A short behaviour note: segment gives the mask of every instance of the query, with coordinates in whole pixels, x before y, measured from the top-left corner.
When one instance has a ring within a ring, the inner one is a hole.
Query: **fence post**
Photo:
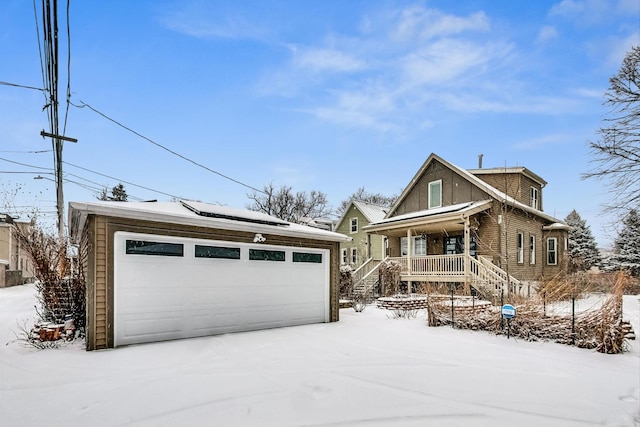
[[[452,328],[455,328],[454,317],[454,287],[453,283],[450,287],[451,289],[451,316]]]
[[[572,339],[572,345],[575,345],[575,297],[576,296],[572,295],[572,331],[571,329],[572,335],[571,333]]]
[[[500,307],[501,309],[504,304],[504,289],[501,289],[500,303]],[[504,318],[501,313],[500,316],[501,321],[500,322],[500,327],[502,331],[504,328]]]

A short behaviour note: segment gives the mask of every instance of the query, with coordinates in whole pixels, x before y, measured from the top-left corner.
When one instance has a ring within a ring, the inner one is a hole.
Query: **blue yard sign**
[[[515,317],[516,313],[516,310],[514,306],[509,304],[506,304],[502,306],[501,313],[503,318],[507,319],[507,337],[509,340],[510,336],[510,325],[511,319]]]
[[[516,311],[515,307],[509,304],[506,304],[502,306],[501,312],[503,317],[507,319],[510,319],[516,316]]]

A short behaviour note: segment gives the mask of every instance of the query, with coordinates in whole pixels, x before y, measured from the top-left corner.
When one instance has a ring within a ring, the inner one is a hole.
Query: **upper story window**
[[[530,190],[530,206],[535,209],[539,209],[539,191],[536,187],[531,187]]]
[[[442,206],[442,180],[434,181],[429,183],[428,188],[428,208],[430,209],[440,207]]]
[[[550,265],[557,265],[557,238],[553,237],[551,237],[547,239],[547,264]]]
[[[358,231],[358,219],[357,217],[355,218],[351,218],[350,223],[350,233],[357,233]]]

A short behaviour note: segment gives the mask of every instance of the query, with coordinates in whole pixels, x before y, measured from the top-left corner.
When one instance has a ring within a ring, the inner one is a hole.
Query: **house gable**
[[[543,211],[542,196],[542,190],[547,182],[526,168],[522,167],[513,167],[509,168],[473,169],[467,171],[493,187],[517,200],[522,203]],[[535,191],[536,203],[532,203],[532,191]]]
[[[436,181],[441,181],[442,197],[442,206],[449,206],[467,202],[474,202],[490,199],[490,194],[470,181],[455,169],[451,168],[447,162],[432,154],[400,196],[397,202],[390,211],[386,218],[429,209],[429,183]]]
[[[378,235],[368,235],[363,228],[371,223],[382,220],[386,214],[387,208],[358,201],[352,201],[347,208],[338,222],[336,228],[336,232],[351,237],[351,241],[340,243],[341,255],[341,263],[355,264],[359,264],[364,261],[369,257],[376,259],[381,259],[383,252],[383,237]],[[352,263],[352,250],[356,249],[356,262]],[[352,232],[352,224],[354,220],[357,225],[356,231]]]

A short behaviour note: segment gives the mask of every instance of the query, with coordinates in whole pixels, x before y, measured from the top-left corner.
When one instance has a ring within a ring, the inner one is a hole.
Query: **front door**
[[[444,247],[443,251],[445,255],[460,254],[464,253],[464,235],[458,235],[456,236],[446,236],[444,239]],[[470,255],[475,258],[477,258],[476,241],[475,237],[472,235],[470,243]]]

